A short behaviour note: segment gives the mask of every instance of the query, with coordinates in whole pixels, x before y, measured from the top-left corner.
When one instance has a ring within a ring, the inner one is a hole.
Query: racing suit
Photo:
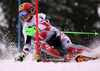
[[[79,45],[72,44],[72,43],[68,36],[59,31],[58,29],[51,25],[48,19],[47,19],[45,14],[41,13],[39,13],[38,16],[38,27],[40,31],[38,35],[39,41],[40,43],[41,41],[41,45],[45,43],[48,44],[50,44],[48,45],[55,48],[55,51],[59,52],[61,55],[61,56],[60,55],[56,55],[54,52],[53,54],[51,50],[50,52],[43,49],[43,51],[53,56],[57,57],[61,57],[65,54],[67,54],[68,49],[70,51],[75,51],[75,49],[85,49],[88,50],[86,47]],[[32,22],[24,22],[23,24],[23,28],[22,32],[23,30],[24,40],[24,46],[22,52],[24,55],[27,55],[31,48],[31,40],[33,37],[34,39],[36,35],[34,35],[30,36],[26,34],[25,29],[29,27],[33,27],[36,26],[36,15],[34,15],[31,21]],[[63,52],[59,50],[64,50],[64,52]],[[80,51],[82,50],[78,50]],[[41,49],[42,51],[42,48]]]

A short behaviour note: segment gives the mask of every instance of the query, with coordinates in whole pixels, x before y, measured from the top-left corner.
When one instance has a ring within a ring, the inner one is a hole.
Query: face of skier
[[[34,12],[32,10],[30,13],[25,10],[24,10],[20,12],[19,15],[23,21],[28,22],[30,21],[33,16]]]

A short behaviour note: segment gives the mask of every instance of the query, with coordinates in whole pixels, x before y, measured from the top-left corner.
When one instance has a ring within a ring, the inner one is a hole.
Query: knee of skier
[[[79,45],[73,44],[69,46],[68,49],[70,51],[76,51],[80,53],[85,52],[83,51],[87,52],[90,52],[91,50],[91,49],[82,45]]]

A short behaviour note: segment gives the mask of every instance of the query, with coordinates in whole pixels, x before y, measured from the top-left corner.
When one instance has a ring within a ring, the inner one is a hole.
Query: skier
[[[41,13],[39,13],[38,16],[38,22],[39,34],[38,34],[40,50],[52,56],[56,57],[61,58],[65,57],[68,61],[69,60],[74,57],[72,56],[74,55],[67,53],[69,52],[76,53],[80,53],[84,51],[84,50],[86,51],[90,51],[90,49],[86,47],[81,45],[77,45],[73,44],[68,36],[64,34],[55,27],[51,25],[45,14]],[[34,31],[36,26],[36,21],[35,8],[31,3],[25,2],[26,3],[22,3],[19,7],[19,16],[20,16],[22,21],[24,21],[23,25],[22,23],[23,27],[23,31],[22,29],[23,32],[25,44],[24,45],[22,52],[16,57],[15,58],[16,61],[23,61],[25,59],[29,52],[31,48],[31,39],[36,37],[36,34],[35,33],[31,35],[27,34],[27,32],[26,28],[34,28]]]

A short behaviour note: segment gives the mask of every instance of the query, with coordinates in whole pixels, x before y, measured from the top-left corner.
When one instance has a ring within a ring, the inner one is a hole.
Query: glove
[[[16,57],[15,56],[15,61],[23,62],[21,61],[25,60],[26,56],[26,55],[22,53],[20,54]]]

